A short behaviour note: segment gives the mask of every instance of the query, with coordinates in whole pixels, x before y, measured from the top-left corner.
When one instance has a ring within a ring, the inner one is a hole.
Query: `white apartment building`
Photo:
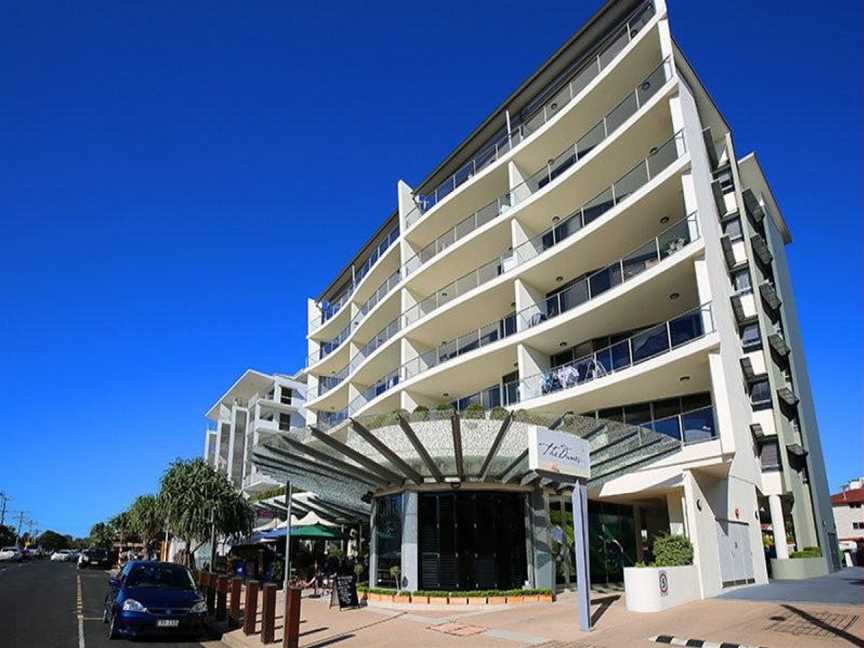
[[[674,449],[590,489],[591,528],[602,528],[613,538],[592,537],[592,581],[619,581],[621,568],[651,552],[651,539],[661,531],[687,534],[694,544],[703,597],[732,585],[767,581],[759,515],[767,515],[776,538],[792,535],[796,547],[819,546],[833,560],[837,543],[818,429],[785,249],[793,239],[757,156],[736,151],[731,128],[672,36],[665,0],[608,2],[419,184],[396,183],[397,208],[308,309],[306,424],[337,437],[357,416],[447,406],[464,412],[471,404],[558,415],[568,412],[647,428],[675,440]],[[219,456],[233,467],[237,457],[235,397],[230,390],[208,414],[217,424]],[[537,500],[550,524],[570,516],[568,498],[541,489]],[[786,542],[778,542],[778,559],[789,557]],[[557,569],[557,582],[570,582],[566,568]]]
[[[211,407],[207,412],[208,426],[205,432],[204,459],[211,465],[224,472],[237,488],[250,495],[280,485],[272,479],[259,471],[251,462],[251,453],[261,434],[288,430],[304,426],[306,414],[304,405],[306,396],[305,376],[301,372],[294,375],[268,374],[250,369],[243,373]]]
[[[844,484],[839,492],[831,496],[835,524],[840,542],[850,543],[854,545],[864,544],[864,477],[860,477]]]

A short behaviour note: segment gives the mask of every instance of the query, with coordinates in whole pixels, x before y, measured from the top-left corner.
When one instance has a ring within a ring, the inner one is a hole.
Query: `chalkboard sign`
[[[338,602],[340,610],[347,608],[358,607],[359,605],[357,590],[357,579],[355,574],[350,576],[336,576],[332,590],[330,606]]]

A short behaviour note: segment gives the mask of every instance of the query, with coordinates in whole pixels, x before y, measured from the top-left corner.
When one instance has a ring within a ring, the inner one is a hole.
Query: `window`
[[[716,178],[720,185],[720,186],[724,193],[733,188],[734,188],[734,180],[730,170],[725,170],[717,174]]]
[[[761,337],[758,323],[753,322],[740,327],[739,331],[743,349],[749,349],[756,348],[761,346]]]
[[[781,468],[780,459],[779,444],[775,439],[761,444],[759,450],[759,457],[761,466],[763,471],[774,470],[778,470]]]
[[[770,385],[768,379],[763,379],[750,384],[749,389],[751,403],[754,405],[771,404]]]
[[[864,522],[853,522],[853,529],[859,530],[864,529]]]
[[[729,236],[733,240],[740,239],[743,235],[742,228],[740,219],[736,217],[732,219],[724,221],[722,224],[722,229],[724,234]]]
[[[736,292],[750,292],[752,288],[749,270],[750,269],[745,268],[732,272],[731,276],[732,282]]]
[[[851,503],[850,506],[850,508],[854,508],[856,509],[861,508],[861,503]]]

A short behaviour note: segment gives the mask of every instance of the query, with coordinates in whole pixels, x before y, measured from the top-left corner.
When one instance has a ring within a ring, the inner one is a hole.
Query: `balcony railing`
[[[654,326],[599,350],[567,363],[524,379],[520,382],[519,395],[521,402],[572,388],[632,367],[700,338],[714,330],[711,305],[708,304],[666,322]]]
[[[714,419],[714,410],[712,405],[703,408],[640,424],[640,427],[644,427],[678,440],[683,444],[695,443],[713,439],[717,436]]]
[[[340,410],[331,412],[325,411],[320,411],[318,414],[318,427],[322,430],[327,430],[332,428],[347,419],[349,413],[347,407]]]
[[[321,315],[310,322],[310,331],[318,328],[340,311],[354,293],[358,285],[380,258],[398,238],[400,233],[398,225],[380,242],[361,266],[355,273],[351,284],[337,299],[331,302],[322,302],[320,305]]]
[[[546,299],[538,305],[532,305],[518,312],[520,330],[535,326],[575,308],[641,274],[682,249],[687,245],[700,238],[697,215],[693,214],[676,223],[651,240],[617,261],[584,277],[565,289]],[[552,230],[517,248],[517,259],[531,259],[559,243],[571,234],[569,230],[560,235]],[[566,222],[557,227],[568,227]]]
[[[402,365],[403,374],[405,381],[442,363],[474,350],[481,348],[516,333],[516,318],[514,312],[505,317],[494,321],[486,325],[441,344],[437,348],[421,354]]]
[[[383,281],[369,298],[360,308],[352,323],[355,328],[371,310],[392,291],[395,286],[399,284],[401,277],[400,269],[396,271]]]
[[[521,114],[520,124],[508,132],[504,129],[495,134],[473,158],[429,193],[418,196],[416,207],[406,216],[406,223],[410,227],[427,211],[479,172],[500,158],[545,124],[584,90],[649,21],[655,13],[653,3],[648,1],[635,10],[627,22],[607,37],[597,54],[575,67],[575,71],[569,74],[569,80],[561,84],[556,80]]]
[[[485,409],[491,409],[495,407],[504,406],[517,403],[518,399],[516,398],[518,383],[517,381],[513,381],[500,385],[494,385],[481,390],[473,394],[458,399],[451,402],[451,406],[457,411],[463,411],[472,405],[479,405]]]
[[[349,403],[348,410],[351,415],[355,413],[373,399],[395,387],[400,382],[400,371],[398,368],[379,379],[371,386],[366,389]]]
[[[511,206],[509,191],[472,214],[419,251],[403,265],[406,277],[459,240],[493,220]]]
[[[318,385],[318,397],[322,396],[343,382],[347,377],[351,370],[351,364],[348,363],[338,371],[328,376],[321,376]]]
[[[672,61],[668,57],[654,70],[579,140],[519,185],[478,210],[426,246],[404,264],[406,277],[459,240],[492,220],[548,183],[587,155],[617,129],[645,103],[672,75]]]
[[[323,359],[341,346],[348,337],[352,329],[350,321],[334,338],[322,343],[317,351],[309,355],[307,359],[307,367]]]

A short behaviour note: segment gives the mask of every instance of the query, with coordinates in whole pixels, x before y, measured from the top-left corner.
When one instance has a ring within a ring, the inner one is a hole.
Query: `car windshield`
[[[126,582],[129,587],[157,587],[175,589],[191,590],[195,589],[194,583],[187,569],[180,566],[168,564],[147,564],[135,566],[130,572]]]
[[[1,550],[5,552],[12,551],[17,551],[17,547],[5,547]]]

